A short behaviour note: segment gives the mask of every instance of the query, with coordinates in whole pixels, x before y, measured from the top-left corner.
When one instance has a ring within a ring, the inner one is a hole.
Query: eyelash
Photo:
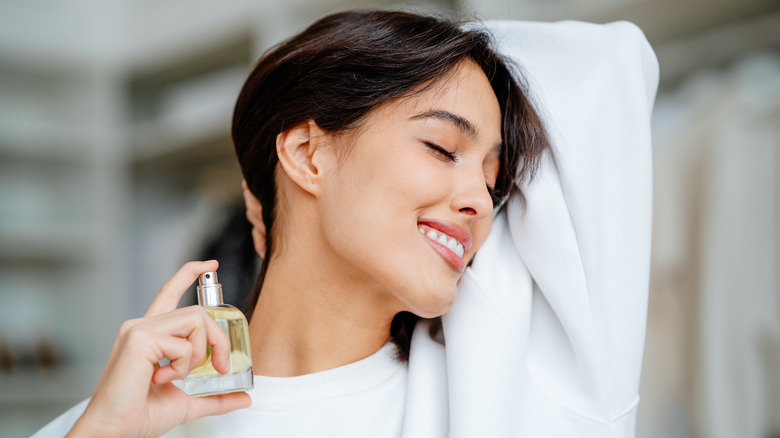
[[[433,143],[427,142],[423,142],[431,151],[440,156],[440,157],[452,162],[457,162],[458,159],[457,156],[443,148]]]
[[[423,142],[431,151],[442,158],[449,160],[447,161],[455,162],[459,159],[457,156],[443,148],[433,143],[429,142]],[[494,207],[499,205],[503,198],[503,196],[500,191],[493,187],[486,185],[486,188],[491,198]]]

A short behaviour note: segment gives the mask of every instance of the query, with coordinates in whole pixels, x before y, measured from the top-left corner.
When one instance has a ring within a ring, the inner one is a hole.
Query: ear
[[[329,162],[330,148],[326,147],[327,135],[312,119],[279,134],[276,140],[277,155],[280,163],[288,177],[302,189],[315,196],[319,195],[322,177],[325,172]]]

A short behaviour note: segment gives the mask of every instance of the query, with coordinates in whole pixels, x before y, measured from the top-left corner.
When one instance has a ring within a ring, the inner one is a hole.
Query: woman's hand
[[[242,181],[243,192],[246,208],[246,216],[248,220],[252,225],[252,236],[256,253],[263,259],[265,258],[266,246],[266,229],[262,217],[262,206],[258,199],[256,198],[248,188],[246,181]]]
[[[127,321],[121,327],[110,357],[90,402],[82,416],[67,436],[156,437],[179,425],[199,417],[222,414],[251,405],[251,399],[245,392],[205,397],[189,396],[170,383],[185,376],[205,358],[207,345],[212,345],[212,362],[217,371],[224,373],[229,371],[230,342],[224,332],[199,305],[175,309],[182,295],[201,273],[216,270],[219,265],[216,261],[186,263],[163,287],[143,318]],[[170,359],[170,364],[160,368],[158,362],[164,358]]]

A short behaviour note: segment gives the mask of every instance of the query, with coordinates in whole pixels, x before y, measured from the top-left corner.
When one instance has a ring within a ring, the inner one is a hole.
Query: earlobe
[[[279,134],[276,142],[277,154],[281,165],[288,177],[304,190],[315,196],[318,196],[322,172],[320,156],[325,153],[323,146],[325,139],[325,134],[313,120],[309,120]]]

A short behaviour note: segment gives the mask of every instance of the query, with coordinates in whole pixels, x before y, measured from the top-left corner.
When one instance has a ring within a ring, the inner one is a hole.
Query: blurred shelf
[[[123,70],[129,72],[132,78],[174,80],[190,73],[216,68],[236,59],[249,60],[247,56],[255,45],[257,26],[256,18],[236,7],[224,7],[221,3],[203,4],[188,15],[186,20],[182,20],[182,10],[173,3],[160,5],[151,17],[147,7],[140,4],[136,13],[143,18],[136,23],[143,27],[137,28],[132,43],[126,47],[122,62]],[[172,6],[174,9],[164,10]]]
[[[244,30],[237,30],[226,36],[209,40],[197,45],[190,42],[184,47],[177,46],[170,50],[160,49],[150,53],[146,52],[144,59],[132,63],[127,74],[131,93],[136,94],[140,93],[155,92],[165,88],[170,84],[179,83],[188,79],[219,70],[232,65],[242,65],[248,70],[252,61],[253,36]]]
[[[661,89],[670,89],[681,82],[689,72],[704,68],[723,67],[747,53],[759,51],[771,51],[780,49],[780,8],[770,13],[764,13],[758,16],[732,22],[726,25],[698,34],[683,41],[675,41],[664,44],[656,44],[654,48],[660,64],[663,67],[660,72]]]
[[[10,122],[6,120],[0,120],[0,157],[12,159],[26,159],[46,161],[77,162],[90,160],[91,145],[94,135],[89,129],[68,124],[62,124],[35,122]]]
[[[205,166],[223,164],[227,162],[235,161],[234,156],[234,150],[229,136],[225,131],[225,125],[221,124],[219,129],[205,130],[199,135],[166,136],[160,133],[156,134],[155,142],[146,143],[146,147],[138,149],[134,158],[134,170],[148,172],[160,171],[168,172],[174,169],[194,171]],[[179,178],[169,175],[174,179]]]
[[[83,262],[92,260],[94,255],[95,238],[94,233],[88,230],[66,230],[48,227],[20,229],[14,229],[4,225],[0,230],[0,263],[8,265],[21,264],[66,264]]]
[[[56,71],[62,74],[75,76],[82,74],[96,63],[94,58],[85,54],[67,53],[52,47],[43,46],[32,48],[0,40],[0,64],[3,70],[27,71],[31,72]]]
[[[15,370],[11,373],[0,372],[0,406],[38,405],[66,403],[74,403],[89,396],[93,390],[98,377],[87,371],[73,366],[69,366],[56,370],[49,371],[43,370]]]
[[[129,73],[126,88],[131,120],[131,124],[146,124],[150,122],[181,125],[188,123],[192,126],[210,115],[229,116],[236,98],[250,67],[251,45],[246,36],[241,36],[237,41],[229,40],[219,47],[211,47],[193,53],[190,49],[185,56],[167,58],[154,65],[146,65]]]
[[[39,428],[46,416],[89,396],[98,378],[90,358],[101,357],[109,347],[97,329],[106,327],[112,311],[105,287],[111,264],[107,259],[111,228],[105,212],[112,204],[107,202],[119,177],[113,173],[116,167],[103,147],[114,147],[122,133],[115,128],[113,111],[122,95],[114,86],[116,74],[81,44],[69,40],[79,32],[60,32],[47,28],[49,32],[30,32],[0,41],[0,171],[0,294],[7,301],[13,297],[13,305],[7,303],[0,307],[0,346],[41,346],[32,342],[43,333],[51,335],[53,351],[19,348],[4,357],[0,373],[0,423],[10,419],[12,424],[3,424],[1,434],[27,436],[16,433],[40,418]],[[20,29],[32,28],[27,19],[14,23]],[[65,22],[60,15],[50,16],[52,21]],[[41,368],[41,362],[57,368]],[[47,34],[37,39],[29,36]]]
[[[244,39],[237,42],[233,41],[218,51],[219,56],[210,53],[193,55],[182,64],[170,65],[159,65],[156,70],[147,69],[143,74],[135,76],[128,84],[130,101],[134,122],[129,132],[129,142],[133,152],[133,163],[136,168],[163,168],[221,157],[231,156],[232,150],[230,139],[231,118],[235,102],[248,71],[249,41]]]
[[[172,121],[156,120],[138,124],[132,131],[134,161],[138,164],[148,163],[158,160],[164,160],[172,156],[185,155],[197,149],[201,149],[204,144],[213,143],[223,140],[229,141],[231,114],[230,113],[231,108],[222,106],[212,109],[203,114],[183,120]]]

